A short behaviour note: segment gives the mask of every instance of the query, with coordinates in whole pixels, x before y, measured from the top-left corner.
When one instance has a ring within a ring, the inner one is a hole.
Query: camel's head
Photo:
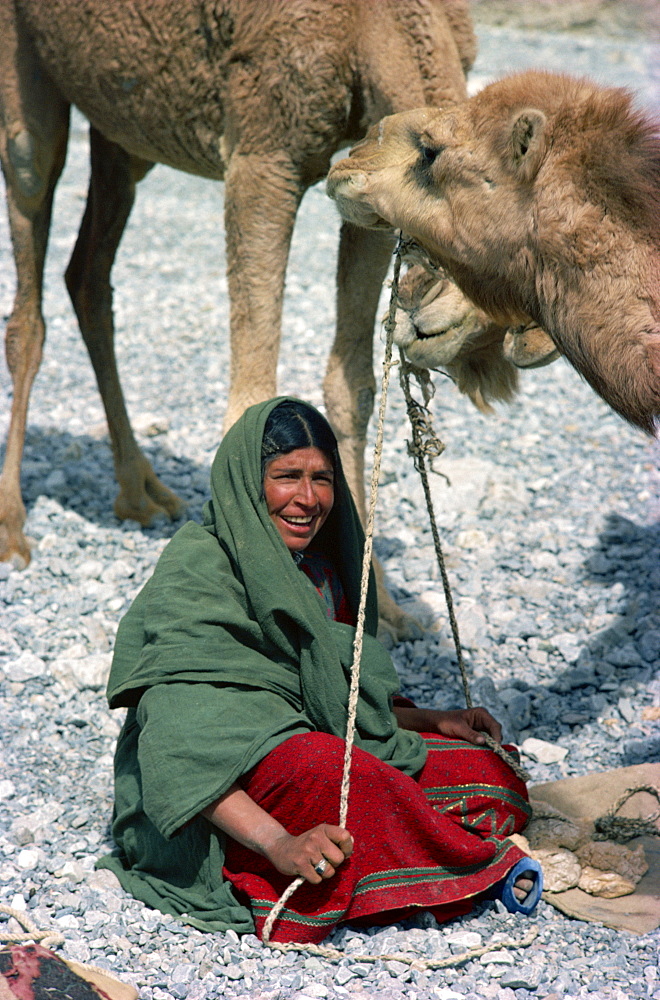
[[[455,382],[459,390],[468,395],[476,407],[483,412],[491,412],[491,401],[511,401],[518,387],[517,369],[542,367],[560,356],[552,340],[535,325],[514,329],[507,329],[495,323],[466,297],[451,280],[431,273],[419,265],[414,265],[405,274],[399,284],[394,341],[417,367],[445,370]]]
[[[506,324],[525,323],[531,315],[540,320],[538,272],[547,262],[565,269],[591,267],[597,254],[607,254],[612,238],[607,216],[623,219],[657,238],[660,167],[657,148],[650,136],[653,127],[632,107],[630,94],[622,90],[600,88],[591,82],[557,74],[529,71],[497,81],[466,101],[444,109],[425,108],[392,115],[373,127],[348,157],[335,163],[328,176],[328,189],[345,219],[366,228],[397,228],[420,244],[431,259],[446,268],[464,291],[491,315]]]
[[[360,226],[397,228],[419,245],[432,263],[445,269],[462,291],[501,326],[514,327],[535,323],[547,331],[561,353],[619,414],[651,433],[660,415],[660,140],[655,122],[636,108],[628,92],[557,74],[530,71],[500,80],[463,102],[445,109],[420,109],[387,117],[328,174],[328,190],[345,218]]]
[[[478,273],[482,283],[505,256],[517,253],[531,219],[530,190],[544,156],[546,119],[542,111],[524,107],[495,122],[473,98],[448,110],[420,109],[387,117],[372,128],[346,159],[336,162],[328,176],[328,193],[336,200],[343,218],[366,228],[398,228],[418,242],[431,259],[448,268],[461,284],[467,272]],[[528,318],[519,307],[501,318],[520,323]]]

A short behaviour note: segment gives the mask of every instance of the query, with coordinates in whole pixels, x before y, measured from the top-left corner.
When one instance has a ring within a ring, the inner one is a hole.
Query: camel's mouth
[[[391,225],[380,216],[366,200],[368,188],[368,176],[365,172],[357,170],[349,172],[339,171],[333,166],[328,176],[326,188],[328,195],[337,203],[338,209],[343,219],[361,228],[374,229],[392,229]]]

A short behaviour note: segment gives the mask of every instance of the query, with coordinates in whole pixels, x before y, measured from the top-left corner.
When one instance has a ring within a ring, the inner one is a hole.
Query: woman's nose
[[[300,481],[297,496],[300,502],[301,502],[308,506],[314,506],[317,502],[317,497],[312,480],[304,477]]]

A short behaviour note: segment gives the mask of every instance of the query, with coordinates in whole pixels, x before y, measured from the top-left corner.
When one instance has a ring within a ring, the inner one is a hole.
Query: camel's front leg
[[[341,232],[337,280],[337,330],[324,383],[326,409],[338,439],[345,473],[364,523],[365,516],[364,454],[368,424],[373,410],[375,389],[372,351],[374,324],[383,280],[387,272],[394,242],[391,236],[356,228],[344,222]],[[375,559],[381,627],[396,641],[420,636],[421,632],[417,623],[398,607],[386,589],[383,570]]]
[[[303,191],[297,171],[285,155],[244,154],[236,150],[231,156],[225,178],[225,217],[228,283],[231,307],[231,376],[229,398],[224,427],[226,431],[250,405],[276,395],[276,371],[280,338],[282,305],[286,269],[295,218]]]
[[[92,128],[90,132],[91,170],[88,198],[77,242],[66,273],[66,283],[92,363],[107,417],[116,475],[120,490],[114,505],[116,515],[147,525],[159,514],[175,519],[183,509],[183,502],[160,481],[136,442],[130,423],[119,379],[114,348],[114,330],[110,274],[117,249],[134,201],[136,183],[150,170],[151,164],[131,156]]]

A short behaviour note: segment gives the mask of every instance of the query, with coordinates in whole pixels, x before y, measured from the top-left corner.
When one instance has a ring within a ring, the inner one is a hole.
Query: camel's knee
[[[42,134],[27,127],[23,121],[17,121],[7,127],[4,141],[3,166],[8,187],[21,211],[28,215],[38,211],[52,191],[64,165],[68,130],[67,118],[63,118]]]
[[[7,157],[10,170],[10,181],[13,181],[16,191],[21,197],[29,201],[38,200],[45,194],[48,179],[39,168],[38,144],[34,135],[27,128],[22,128],[13,135],[7,137]]]

